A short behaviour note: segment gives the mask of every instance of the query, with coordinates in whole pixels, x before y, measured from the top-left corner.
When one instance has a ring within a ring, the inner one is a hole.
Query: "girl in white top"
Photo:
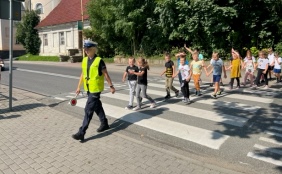
[[[271,62],[271,66],[274,66],[274,70],[273,70],[275,77],[276,75],[277,83],[279,83],[281,79],[280,75],[281,71],[282,58],[280,57],[279,57],[278,53],[274,53],[274,58],[272,64]]]
[[[245,61],[250,59],[250,56],[255,66],[256,64],[256,58],[254,56],[253,57],[251,52],[252,51],[248,50],[246,52],[246,57],[244,59],[243,64],[242,62],[243,67],[241,68],[244,68],[244,63]],[[250,74],[248,78],[247,76],[247,81],[250,81]],[[254,73],[253,75],[253,79],[255,79]],[[247,82],[243,83],[243,85],[247,84],[245,83]]]
[[[255,66],[255,59],[252,55],[251,57],[251,54],[247,52],[247,55],[245,59],[244,60],[243,68],[246,70],[245,73],[244,81],[243,85],[245,86],[246,85],[246,81],[249,76],[250,80],[250,85],[252,88],[254,76]]]
[[[267,53],[263,52],[265,51],[260,51],[259,54],[259,58],[257,62],[257,67],[258,73],[257,71],[257,76],[255,84],[255,86],[256,88],[259,83],[261,76],[262,75],[263,75],[265,80],[265,84],[264,89],[268,89],[268,82],[267,75],[269,64],[269,60],[267,58]]]

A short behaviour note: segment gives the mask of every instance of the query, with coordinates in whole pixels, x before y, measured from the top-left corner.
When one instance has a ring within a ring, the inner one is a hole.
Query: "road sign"
[[[0,0],[0,19],[10,19],[10,10],[9,5],[10,7],[10,1],[8,0]],[[13,20],[21,21],[19,20],[21,20],[21,3],[25,1],[23,0],[18,0],[13,2]]]

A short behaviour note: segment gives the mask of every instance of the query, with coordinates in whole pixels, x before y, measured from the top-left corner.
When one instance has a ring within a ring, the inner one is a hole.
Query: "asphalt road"
[[[149,142],[150,144],[161,147],[201,160],[225,167],[237,170],[246,173],[282,173],[282,144],[281,131],[274,130],[270,131],[273,127],[281,127],[282,118],[281,113],[281,108],[282,104],[280,87],[275,90],[263,91],[252,91],[247,88],[237,91],[226,92],[226,96],[219,98],[215,101],[210,99],[210,95],[204,95],[200,97],[194,97],[192,104],[186,107],[182,104],[180,99],[174,98],[164,102],[165,90],[160,87],[164,84],[163,80],[159,75],[163,68],[161,67],[156,67],[150,72],[149,95],[157,101],[159,106],[153,110],[147,109],[140,111],[137,115],[130,112],[125,116],[118,118],[118,114],[123,114],[123,110],[118,109],[127,105],[127,99],[124,98],[128,93],[126,84],[121,83],[122,74],[125,66],[111,65],[108,70],[117,90],[117,94],[111,95],[107,89],[102,100],[105,104],[105,107],[110,106],[108,110],[113,109],[113,115],[108,111],[110,122],[115,125],[118,124],[117,131],[126,135]],[[81,98],[82,107],[72,107],[67,104],[67,100],[76,89],[81,70],[78,64],[35,64],[14,62],[13,81],[13,86],[43,95],[42,101],[50,106],[70,114],[77,117],[83,118],[83,98]],[[177,132],[182,125],[189,135],[198,131],[197,137],[186,140],[184,135],[180,137],[181,132]],[[10,73],[6,67],[6,71],[2,72],[2,84],[9,84],[8,78]],[[211,132],[213,137],[209,139],[204,135]],[[157,125],[161,122],[167,124],[167,128]],[[212,88],[206,87],[207,93],[212,91]],[[147,120],[136,120],[139,116]],[[203,77],[203,81],[209,81],[209,78]],[[219,115],[222,120],[217,121]],[[152,122],[144,122],[149,119]],[[192,82],[189,86],[193,86]],[[124,122],[116,120],[123,120]]]

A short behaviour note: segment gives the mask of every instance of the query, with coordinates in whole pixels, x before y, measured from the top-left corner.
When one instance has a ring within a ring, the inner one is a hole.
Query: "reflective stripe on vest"
[[[90,91],[88,92],[93,93],[102,92],[104,89],[104,75],[99,76],[99,66],[101,58],[97,56],[90,67],[89,72],[89,77],[87,77],[87,73],[88,57],[84,57],[82,61],[82,67],[84,86],[84,90],[86,91]],[[88,83],[88,88],[87,86]]]

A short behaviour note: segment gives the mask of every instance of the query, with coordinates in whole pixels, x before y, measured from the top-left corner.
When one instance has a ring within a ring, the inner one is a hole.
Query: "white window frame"
[[[65,39],[64,32],[59,32],[59,41],[60,45],[65,45]]]
[[[43,34],[43,44],[44,46],[48,46],[48,34]]]
[[[43,7],[42,3],[37,3],[35,6],[35,11],[39,12],[37,13],[39,14],[43,14]],[[41,6],[41,8],[37,8],[40,7]]]

